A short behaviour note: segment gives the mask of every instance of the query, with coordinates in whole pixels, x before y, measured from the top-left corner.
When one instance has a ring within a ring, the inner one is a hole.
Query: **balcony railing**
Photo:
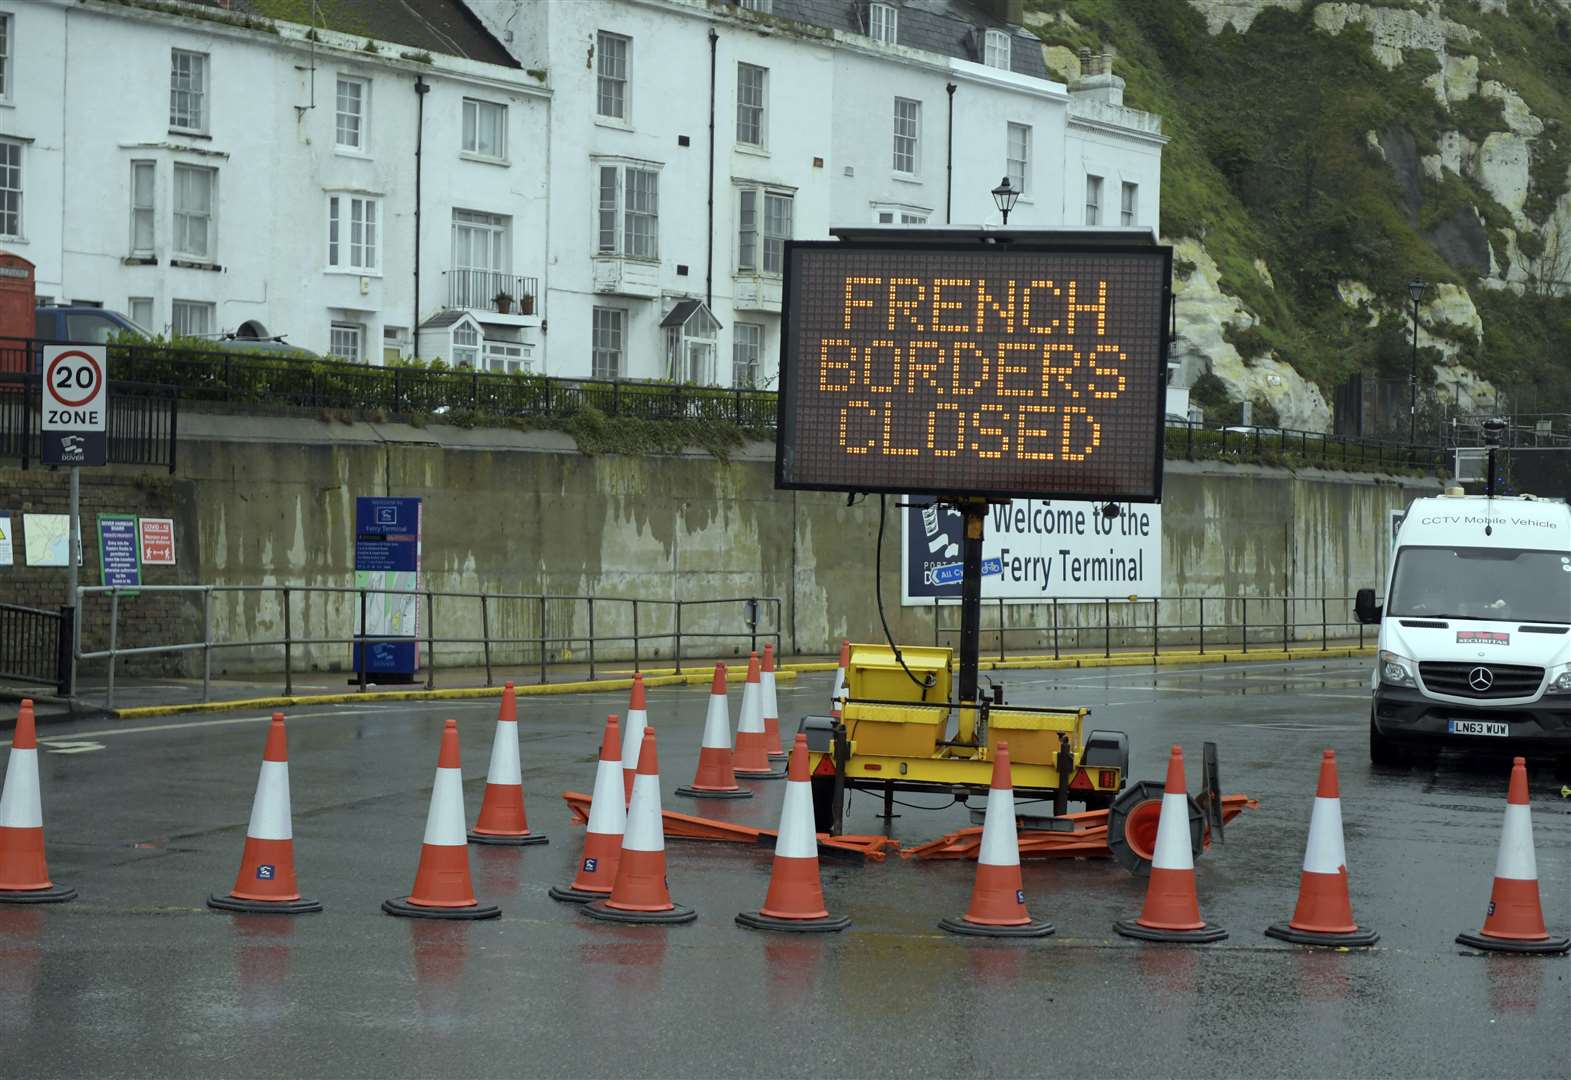
[[[541,314],[542,298],[539,291],[537,278],[514,275],[498,271],[478,269],[457,269],[446,272],[449,307],[514,315],[537,316]]]

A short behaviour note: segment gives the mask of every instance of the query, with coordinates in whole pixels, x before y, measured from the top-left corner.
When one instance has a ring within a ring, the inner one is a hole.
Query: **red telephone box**
[[[0,251],[0,371],[27,371],[30,366],[28,353],[23,340],[33,337],[36,301],[34,263],[10,253]]]

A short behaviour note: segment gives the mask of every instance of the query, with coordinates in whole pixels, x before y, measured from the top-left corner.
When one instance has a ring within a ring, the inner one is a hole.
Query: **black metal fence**
[[[1176,649],[1205,653],[1226,650],[1290,649],[1303,643],[1327,652],[1338,641],[1363,646],[1374,642],[1353,614],[1353,596],[1216,596],[1112,597],[1076,600],[1053,600],[1031,605],[1010,605],[1001,599],[983,604],[982,646],[984,654],[1006,660],[1014,656],[1113,655],[1115,651],[1148,650],[1153,656]],[[940,606],[936,599],[933,606],[934,644],[959,644],[958,606]],[[943,612],[952,609],[953,624],[946,625]]]
[[[112,378],[108,385],[109,406],[106,421],[108,463],[165,467],[171,472],[175,470],[180,392],[174,387]],[[40,376],[34,373],[0,370],[0,458],[19,458],[24,470],[40,458]]]
[[[1263,463],[1381,471],[1439,471],[1448,468],[1449,456],[1438,446],[1408,444],[1364,436],[1350,436],[1264,427],[1206,425],[1198,422],[1168,420],[1166,432],[1166,455],[1169,459],[1208,460],[1245,460]]]
[[[0,603],[0,679],[35,685],[53,685],[61,696],[68,695],[72,657],[72,613],[70,607],[54,611]]]
[[[775,393],[741,388],[719,388],[651,383],[551,378],[526,373],[506,374],[460,368],[393,365],[386,367],[154,344],[109,344],[108,361],[110,378],[176,387],[180,397],[189,402],[380,412],[403,417],[463,413],[485,419],[568,417],[591,407],[606,415],[656,421],[691,420],[733,423],[752,430],[773,429],[777,410]],[[0,339],[0,369],[29,370],[36,366],[36,342]]]

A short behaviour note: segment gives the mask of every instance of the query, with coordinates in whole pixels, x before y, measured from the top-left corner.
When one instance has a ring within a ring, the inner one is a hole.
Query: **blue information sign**
[[[98,522],[100,536],[101,580],[103,585],[126,589],[138,589],[141,584],[141,567],[136,518],[130,515],[99,515]]]
[[[367,674],[412,676],[418,667],[419,598],[412,592],[420,587],[422,502],[420,498],[358,497],[356,504],[355,556],[356,588],[367,589],[364,634],[371,637],[396,639],[366,643],[364,669]],[[354,671],[360,671],[359,643],[354,645],[351,658]],[[356,614],[357,635],[360,631],[358,610]]]

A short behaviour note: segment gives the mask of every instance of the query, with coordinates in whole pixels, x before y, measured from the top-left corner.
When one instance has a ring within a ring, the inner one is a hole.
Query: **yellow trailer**
[[[1015,791],[1018,800],[1052,799],[1054,815],[1064,814],[1070,801],[1082,802],[1088,810],[1106,809],[1124,785],[1128,767],[1128,738],[1120,731],[1086,731],[1089,708],[1024,707],[1005,703],[1002,685],[980,691],[974,705],[952,700],[953,649],[936,647],[893,647],[880,644],[853,644],[838,716],[806,718],[805,726],[812,751],[815,815],[819,829],[839,833],[845,791],[858,789],[883,794],[887,821],[897,792],[946,793],[962,804],[972,795],[985,795],[991,779],[993,755],[1001,742],[1008,745]]]

